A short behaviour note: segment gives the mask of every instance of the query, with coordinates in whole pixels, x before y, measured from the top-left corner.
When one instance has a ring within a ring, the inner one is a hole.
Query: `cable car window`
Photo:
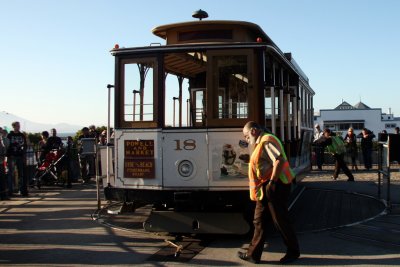
[[[248,118],[248,84],[249,86],[247,55],[229,55],[227,56],[216,56],[214,59],[215,69],[218,76],[216,80],[218,91],[218,119],[231,119]]]
[[[154,74],[154,64],[153,60],[142,60],[134,62],[130,62],[124,65],[124,115],[124,122],[135,122],[154,121],[154,100],[153,96],[154,80],[153,78]]]
[[[193,116],[194,125],[199,126],[205,126],[206,124],[206,116],[205,93],[205,89],[193,89],[192,94],[193,101],[194,105],[193,110],[194,115]]]

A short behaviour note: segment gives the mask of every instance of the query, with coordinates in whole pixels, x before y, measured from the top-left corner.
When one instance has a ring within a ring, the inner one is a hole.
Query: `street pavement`
[[[237,258],[236,254],[239,249],[248,247],[249,236],[213,236],[200,251],[186,262],[172,256],[157,258],[153,256],[168,246],[164,240],[172,238],[164,233],[156,234],[144,232],[138,226],[129,228],[115,226],[105,223],[106,219],[97,216],[96,188],[94,184],[83,185],[74,184],[72,188],[47,187],[40,190],[32,189],[28,198],[16,197],[10,200],[0,202],[0,266],[24,266],[96,266],[100,265],[119,266],[245,266],[250,264]],[[298,234],[302,254],[299,260],[290,265],[299,266],[400,266],[400,185],[399,172],[391,174],[392,181],[391,192],[392,208],[390,213],[380,215],[368,220],[341,227],[316,231],[302,232]],[[356,183],[346,182],[346,177],[342,174],[337,181],[331,179],[332,169],[328,168],[322,171],[311,171],[303,176],[299,185],[309,188],[316,188],[343,191],[377,197],[377,185],[378,175],[376,170],[355,172]],[[261,265],[272,266],[277,265],[284,252],[284,246],[279,236],[273,235],[268,240],[268,244],[263,253]],[[102,205],[107,205],[103,199]]]

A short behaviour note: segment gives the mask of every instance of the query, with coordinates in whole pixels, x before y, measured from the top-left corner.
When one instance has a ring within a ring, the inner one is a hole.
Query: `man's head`
[[[254,145],[255,144],[257,139],[261,133],[262,131],[258,123],[257,123],[253,121],[250,121],[246,123],[246,124],[243,128],[243,135],[248,143],[252,145]]]
[[[82,130],[81,129],[83,135],[87,135],[89,132],[89,128],[87,127],[83,127]]]
[[[52,128],[51,130],[51,134],[54,138],[55,136],[56,138],[57,132],[55,128]]]
[[[323,132],[324,137],[326,137],[326,138],[331,136],[331,130],[329,128],[325,128]]]
[[[49,137],[49,133],[47,131],[43,131],[41,134],[43,139],[47,139]]]
[[[351,126],[348,130],[348,134],[353,134],[354,132],[354,130]]]
[[[20,123],[17,121],[16,121],[12,123],[12,126],[14,130],[14,132],[19,132],[20,130]]]

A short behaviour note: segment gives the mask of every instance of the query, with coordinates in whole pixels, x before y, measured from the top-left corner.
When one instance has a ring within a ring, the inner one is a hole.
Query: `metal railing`
[[[391,162],[389,155],[389,150],[390,148],[387,142],[383,143],[384,142],[379,143],[378,152],[378,198],[386,201],[387,207],[390,212],[392,206],[391,195],[391,170],[392,172],[391,165],[396,162]]]

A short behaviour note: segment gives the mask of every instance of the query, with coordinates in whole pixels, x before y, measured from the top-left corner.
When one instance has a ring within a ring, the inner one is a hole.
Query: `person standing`
[[[90,177],[94,177],[96,175],[96,171],[95,167],[96,163],[95,164],[96,156],[94,155],[89,155],[88,154],[87,159],[89,166],[89,175]],[[99,134],[97,130],[95,125],[90,125],[89,128],[89,134],[90,138],[94,138],[95,139],[95,143],[96,145],[99,141]]]
[[[9,143],[4,130],[0,126],[0,200],[5,200],[9,199],[7,196],[7,190],[6,192],[7,186],[7,179],[5,170],[6,156],[7,151]]]
[[[364,166],[366,170],[370,170],[372,167],[372,156],[373,142],[373,138],[375,138],[375,134],[365,127],[360,134],[357,137],[361,138],[361,148],[363,156]]]
[[[28,196],[27,184],[26,177],[24,174],[25,164],[26,140],[25,136],[20,130],[20,123],[17,121],[12,123],[13,130],[7,136],[10,142],[10,144],[7,152],[8,174],[8,187],[9,195],[12,196],[14,188],[13,189],[15,179],[14,174],[15,174],[14,170],[15,166],[17,168],[19,189],[21,196]]]
[[[317,163],[318,170],[322,170],[322,166],[324,161],[324,147],[319,145],[318,146],[316,141],[320,139],[323,135],[323,131],[320,128],[319,124],[315,124],[314,129],[314,141],[313,139],[314,144],[316,160],[316,165]]]
[[[41,139],[38,144],[39,148],[39,152],[37,157],[40,164],[45,160],[46,153],[46,144],[49,137],[49,133],[47,131],[43,131],[41,134]]]
[[[335,160],[335,167],[334,172],[332,177],[335,181],[337,179],[340,173],[341,168],[348,177],[347,181],[352,182],[354,181],[354,177],[350,170],[349,170],[345,161],[344,160],[345,146],[343,140],[339,137],[333,134],[330,129],[326,128],[325,130],[324,128],[324,138],[322,138],[317,142],[321,145],[326,146],[327,151],[332,154],[332,155]]]
[[[266,237],[268,215],[270,215],[275,225],[282,237],[287,248],[285,256],[280,259],[280,263],[285,264],[293,261],[300,257],[300,253],[298,241],[293,226],[291,225],[288,213],[288,200],[291,190],[291,184],[294,178],[293,172],[291,169],[282,145],[278,138],[272,134],[265,132],[255,121],[250,121],[243,127],[243,134],[252,149],[249,165],[249,181],[250,199],[256,202],[256,206],[254,212],[254,234],[246,253],[238,251],[238,257],[243,260],[254,263],[260,263]]]
[[[52,128],[50,131],[51,135],[47,140],[45,147],[45,149],[48,153],[49,152],[52,150],[58,150],[63,148],[63,144],[61,138],[57,136],[57,132],[55,128]]]
[[[357,147],[357,140],[356,136],[352,127],[351,126],[348,130],[347,134],[345,136],[344,141],[346,145],[346,148],[347,152],[351,159],[352,163],[352,170],[358,170],[356,159],[358,154]]]
[[[82,133],[78,138],[78,144],[80,145],[79,152],[79,160],[81,173],[82,183],[88,183],[90,179],[89,173],[91,160],[92,156],[87,154],[83,153],[83,146],[82,139],[90,138],[94,138],[89,134],[89,128],[87,127],[83,127],[81,131]]]

